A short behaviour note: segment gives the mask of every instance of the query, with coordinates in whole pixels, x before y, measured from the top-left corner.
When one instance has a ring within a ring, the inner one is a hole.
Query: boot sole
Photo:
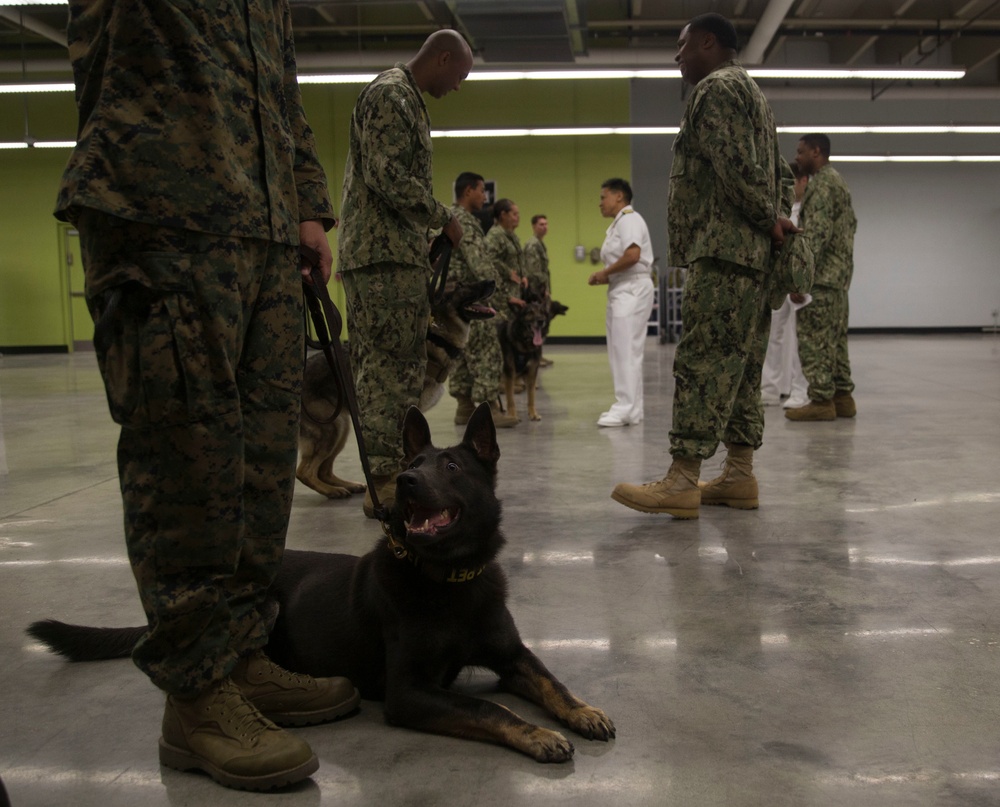
[[[610,496],[613,500],[631,509],[641,512],[652,514],[668,514],[673,516],[678,519],[685,520],[697,519],[700,511],[696,508],[664,508],[648,507],[631,501],[613,492]]]
[[[727,506],[734,509],[749,510],[759,509],[759,499],[735,499],[729,498],[707,499],[703,496],[701,504],[711,506]]]
[[[195,770],[199,770],[207,774],[220,785],[235,789],[253,791],[266,791],[300,782],[315,773],[319,767],[319,761],[315,754],[307,761],[290,769],[261,776],[244,776],[228,773],[205,759],[191,752],[170,745],[161,737],[159,741],[159,762],[166,767],[183,772]]]
[[[319,710],[312,711],[278,712],[271,712],[259,707],[258,708],[265,717],[282,727],[297,727],[320,724],[334,721],[352,714],[357,711],[361,698],[359,691],[355,689],[351,697],[339,704]]]

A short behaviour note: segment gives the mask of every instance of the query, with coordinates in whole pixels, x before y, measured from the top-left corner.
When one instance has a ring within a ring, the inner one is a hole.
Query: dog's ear
[[[483,402],[476,409],[470,419],[462,442],[470,447],[481,459],[495,466],[499,459],[500,452],[496,439],[496,430],[493,420],[490,406],[488,402]]]
[[[404,451],[404,463],[406,464],[424,449],[431,444],[431,438],[429,426],[422,412],[415,406],[410,406],[404,418],[402,430],[402,439]]]

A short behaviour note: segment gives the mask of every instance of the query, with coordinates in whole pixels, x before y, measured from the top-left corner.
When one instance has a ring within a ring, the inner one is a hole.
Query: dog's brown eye
[[[453,462],[449,462],[446,468],[450,471],[455,471],[459,470],[459,468],[457,464]]]

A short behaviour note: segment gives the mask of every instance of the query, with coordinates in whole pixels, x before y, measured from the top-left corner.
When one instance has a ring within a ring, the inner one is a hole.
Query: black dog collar
[[[390,530],[386,527],[385,531],[388,541],[388,546],[398,560],[408,559],[422,573],[434,582],[449,583],[460,583],[471,582],[480,576],[485,571],[487,564],[472,568],[445,567],[423,561],[407,549],[404,544],[391,534]]]

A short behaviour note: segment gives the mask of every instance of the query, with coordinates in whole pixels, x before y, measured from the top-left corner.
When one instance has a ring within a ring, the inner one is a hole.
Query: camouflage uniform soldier
[[[497,323],[506,322],[510,317],[510,305],[519,307],[525,304],[521,296],[525,281],[524,255],[522,246],[514,231],[519,225],[519,208],[509,199],[502,198],[496,201],[493,206],[494,226],[486,233],[485,242],[488,257],[492,260],[497,281]]]
[[[787,419],[803,421],[833,420],[837,417],[854,417],[856,413],[847,342],[848,318],[848,293],[853,273],[853,242],[857,224],[849,191],[842,177],[829,163],[830,141],[826,135],[812,134],[803,137],[798,144],[796,162],[802,170],[811,175],[802,204],[801,220],[804,236],[814,253],[816,270],[811,303],[798,312],[797,330],[802,368],[808,382],[809,403],[802,407],[786,409]]]
[[[319,252],[325,279],[333,259],[324,231],[336,224],[311,132],[301,109],[288,4],[246,0],[215,9],[124,0],[73,0],[68,31],[79,109],[80,137],[62,179],[56,215],[80,230],[88,305],[95,320],[94,342],[112,416],[121,426],[118,457],[127,550],[150,628],[134,649],[133,660],[167,696],[159,760],[170,768],[204,770],[225,786],[261,790],[301,780],[317,770],[318,760],[304,741],[278,728],[265,715],[294,726],[331,719],[353,709],[359,699],[350,681],[295,676],[273,665],[262,652],[273,617],[264,598],[281,562],[293,490],[303,343],[298,245],[303,242]]]
[[[543,240],[547,233],[548,227],[547,217],[543,214],[536,214],[532,218],[533,237],[526,242],[523,247],[525,272],[528,282],[528,287],[536,294],[541,297],[550,297],[551,287],[548,253]]]
[[[547,215],[537,214],[532,217],[533,237],[524,244],[525,270],[529,288],[533,290],[535,294],[544,299],[551,299],[551,281],[547,249],[543,240],[548,231]],[[542,355],[539,361],[541,367],[547,367],[553,364],[552,360]]]
[[[504,328],[513,315],[513,308],[526,306],[521,294],[526,282],[523,249],[514,231],[519,225],[519,209],[510,199],[500,198],[493,205],[494,226],[487,232],[485,242],[488,255],[493,264],[497,283],[495,328]],[[516,391],[523,391],[523,385],[515,387]]]
[[[401,426],[407,408],[418,403],[426,368],[426,335],[431,311],[426,287],[429,278],[428,231],[442,228],[455,245],[462,239],[462,228],[448,207],[437,201],[432,194],[432,149],[429,114],[421,94],[425,91],[437,99],[458,88],[472,67],[472,54],[466,42],[453,30],[442,30],[432,34],[412,60],[381,73],[360,94],[352,115],[342,203],[342,224],[338,250],[338,268],[344,283],[352,365],[362,419],[363,437],[380,501],[391,505],[403,457]],[[370,490],[364,502],[365,515],[374,516]]]
[[[502,355],[495,324],[490,320],[475,320],[470,323],[469,339],[449,378],[449,393],[457,399],[455,423],[461,425],[467,424],[477,404],[488,400],[494,408],[494,422],[497,427],[510,428],[517,424],[517,419],[499,411],[496,403],[501,371]],[[483,176],[470,172],[462,172],[455,182],[455,194],[458,201],[452,207],[452,212],[462,226],[463,239],[452,255],[449,275],[453,280],[470,282],[497,279],[494,264],[487,254],[484,234],[476,214],[482,209],[486,198]]]
[[[694,18],[681,32],[677,58],[684,80],[695,86],[675,142],[668,202],[669,265],[689,267],[682,302],[683,336],[675,352],[673,422],[670,434],[673,463],[664,479],[643,485],[618,484],[611,497],[641,512],[669,513],[679,518],[698,518],[700,504],[725,504],[746,509],[757,508],[757,483],[752,473],[752,455],[762,442],[763,412],[760,400],[760,377],[770,319],[766,281],[772,264],[772,244],[778,247],[794,225],[780,214],[791,208],[779,178],[782,167],[773,115],[761,91],[735,59],[739,40],[732,24],[718,14],[704,14]],[[709,483],[698,483],[701,461],[713,455],[722,439],[729,449],[723,475]]]

